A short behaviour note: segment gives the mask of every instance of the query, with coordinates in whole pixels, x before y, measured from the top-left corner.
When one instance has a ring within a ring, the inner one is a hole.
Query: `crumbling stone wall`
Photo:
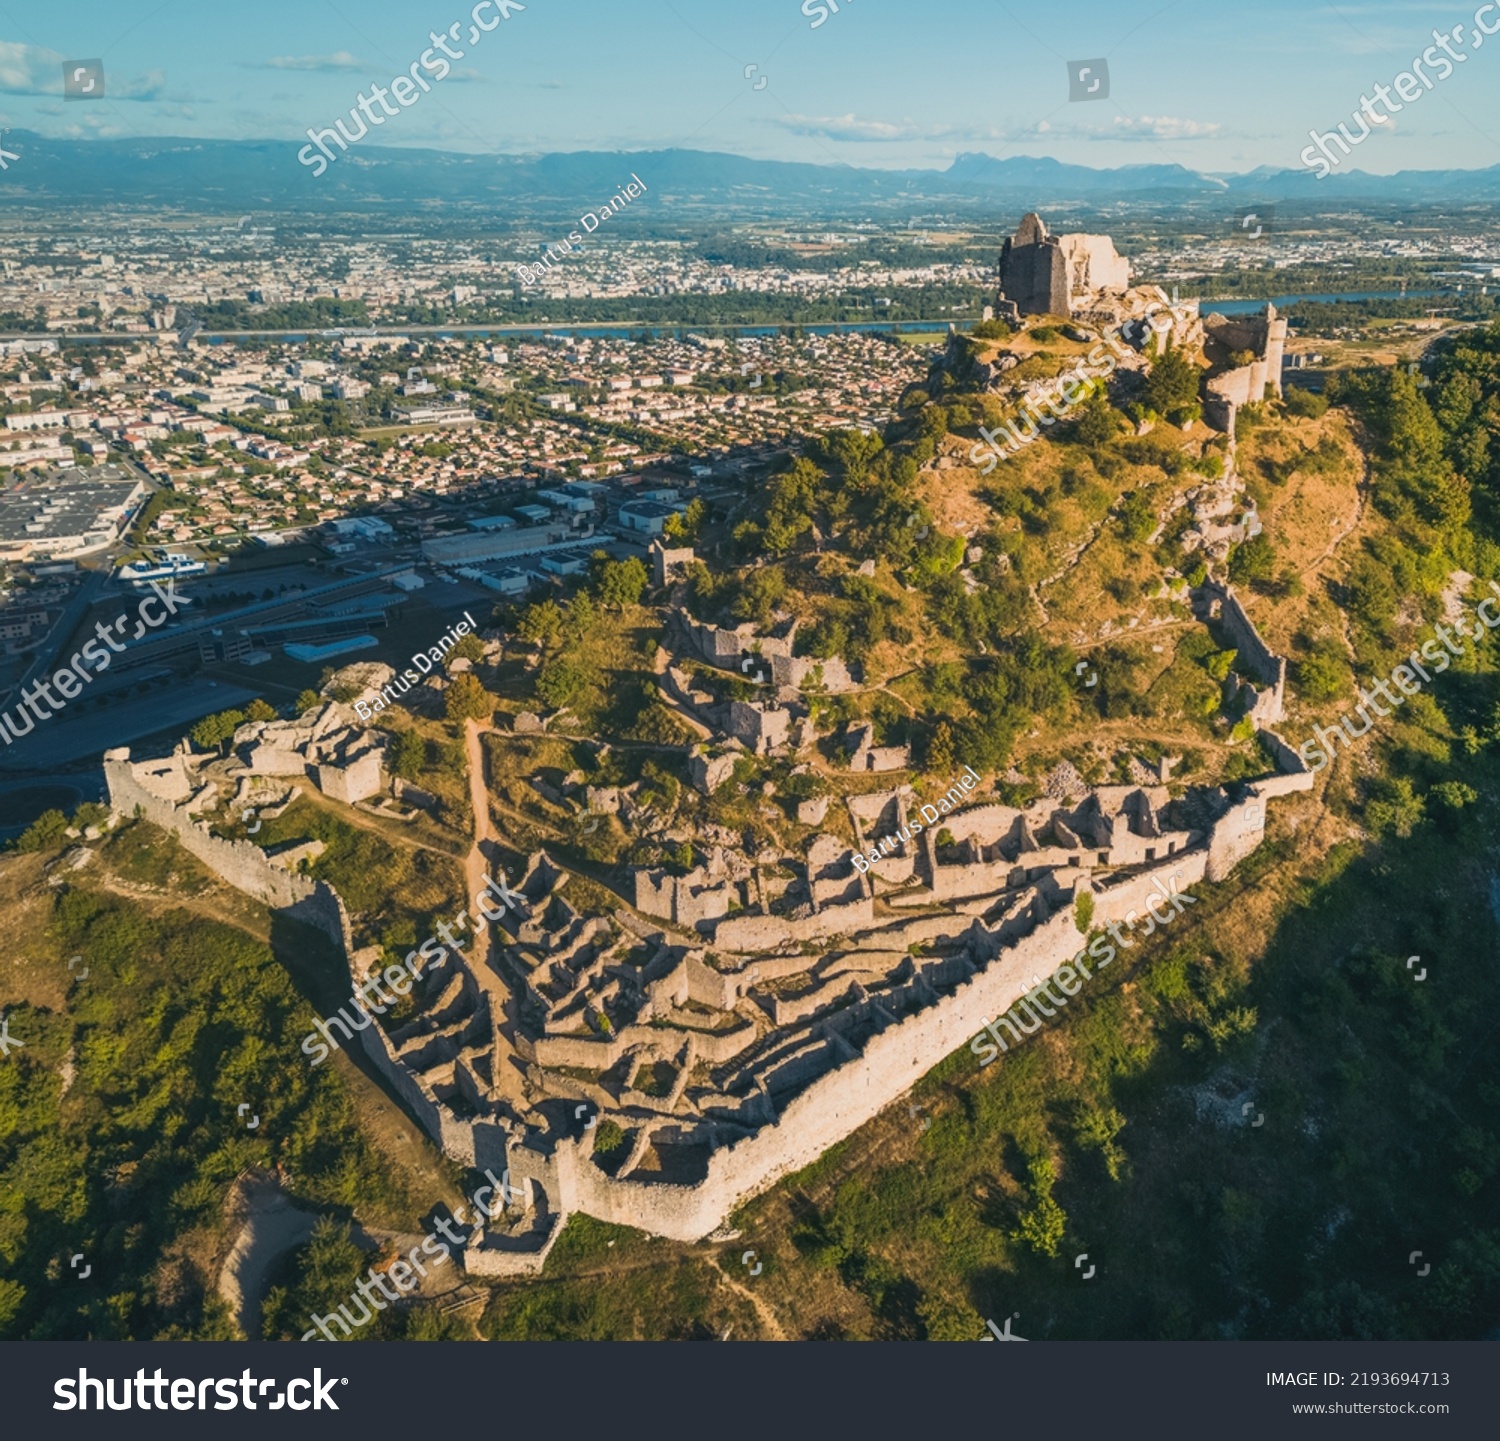
[[[363,977],[357,972],[355,947],[346,908],[332,886],[278,869],[252,841],[227,841],[212,835],[183,808],[148,791],[138,778],[127,747],[105,752],[104,768],[111,809],[118,814],[131,816],[138,808],[145,819],[176,836],[182,845],[223,881],[272,909],[317,928],[338,946],[345,960],[351,990]],[[504,1139],[494,1125],[458,1117],[431,1094],[397,1056],[388,1037],[377,1023],[357,1032],[365,1054],[412,1109],[437,1144],[450,1156],[471,1166],[504,1162]]]
[[[1001,298],[1012,303],[1019,315],[1070,315],[1070,290],[1067,260],[1059,239],[1050,235],[1045,224],[1036,213],[1026,213],[1014,236],[1006,238],[1002,245],[999,263]]]
[[[624,1028],[612,1039],[577,1036],[550,1036],[537,1039],[533,1044],[536,1064],[549,1068],[575,1068],[601,1072],[608,1070],[633,1048],[649,1048],[657,1059],[669,1059],[669,1053],[681,1046],[681,1032],[643,1025]],[[746,1023],[730,1031],[716,1032],[695,1032],[693,1037],[699,1058],[716,1065],[726,1064],[755,1041],[756,1031]]]
[[[792,717],[789,710],[763,702],[744,702],[736,700],[731,702],[728,708],[728,733],[744,743],[757,755],[769,755],[787,744],[790,738]]]
[[[926,916],[878,929],[868,898],[794,923],[767,915],[722,920],[715,943],[764,950],[782,942],[847,934],[864,938],[840,957],[838,981],[858,987],[860,974],[878,971],[917,937],[961,947],[960,953],[918,963],[903,986],[904,1017],[869,1036],[858,1051],[836,1015],[813,1022],[808,1034],[771,1059],[771,1069],[727,1121],[692,1122],[685,1134],[731,1139],[707,1156],[705,1177],[697,1186],[607,1176],[592,1160],[592,1134],[520,1145],[499,1120],[459,1118],[404,1066],[378,1024],[359,1033],[370,1058],[447,1154],[466,1165],[508,1169],[523,1182],[541,1223],[524,1245],[487,1244],[474,1255],[475,1274],[520,1274],[533,1271],[572,1210],[680,1240],[698,1240],[715,1230],[735,1206],[816,1158],[903,1095],[938,1059],[966,1045],[988,1020],[1005,1012],[1039,976],[1049,977],[1084,946],[1074,920],[1074,897],[1092,886],[1081,870],[1073,890],[1032,891],[992,928],[970,916]],[[1177,874],[1179,890],[1202,878],[1218,881],[1264,837],[1266,799],[1312,784],[1306,772],[1260,782],[1213,822],[1206,845],[1094,892],[1096,917],[1108,921],[1143,909],[1153,878]],[[333,890],[276,872],[256,850],[257,862],[243,866],[234,843],[216,841],[188,822],[182,809],[149,794],[131,772],[126,751],[106,758],[112,802],[118,810],[136,805],[187,840],[196,834],[209,864],[251,894],[290,883],[306,915],[338,938],[355,981],[354,946],[345,909]],[[539,1064],[606,1070],[632,1049],[670,1058],[683,1047],[683,1033],[638,1024],[611,1040],[550,1036],[527,1046]],[[723,975],[695,958],[682,968],[685,993],[713,1005],[730,1002],[757,980],[757,966]],[[756,1027],[747,1024],[730,1033],[693,1032],[688,1056],[723,1065],[756,1042]],[[893,993],[859,993],[849,1009],[876,1012]],[[681,1128],[662,1127],[661,1142],[685,1139]],[[472,1097],[480,1093],[455,1075],[460,1090]],[[787,956],[786,967],[809,963]]]
[[[674,876],[666,871],[639,869],[634,873],[634,903],[637,909],[686,927],[701,928],[727,914],[736,891],[731,881],[713,878],[706,867],[700,866],[684,876]]]
[[[1235,317],[1211,313],[1204,318],[1205,335],[1230,351],[1250,351],[1254,357],[1250,364],[1224,372],[1206,382],[1204,415],[1208,424],[1232,436],[1238,408],[1246,404],[1261,402],[1269,392],[1279,398],[1283,393],[1283,359],[1288,322],[1278,316],[1274,304],[1269,304],[1261,315]]]
[[[1058,238],[1066,261],[1070,298],[1089,296],[1103,291],[1124,292],[1130,288],[1130,263],[1118,253],[1110,236],[1100,234],[1070,233]]]
[[[1262,692],[1252,689],[1249,709],[1258,730],[1278,723],[1284,716],[1287,661],[1274,654],[1259,634],[1232,587],[1227,584],[1208,583],[1207,589],[1210,597],[1219,600],[1219,620],[1232,639],[1237,651],[1237,661],[1268,689]]]
[[[293,911],[313,896],[317,885],[306,877],[294,875],[272,864],[260,847],[247,840],[230,841],[213,836],[205,823],[194,821],[186,809],[149,791],[138,779],[127,747],[104,752],[103,767],[112,811],[128,818],[139,808],[146,820],[175,835],[186,849],[223,880],[271,908]],[[334,940],[341,939],[336,928],[329,933]]]
[[[826,1072],[789,1101],[775,1122],[712,1153],[704,1181],[693,1187],[610,1179],[593,1164],[585,1141],[560,1141],[558,1150],[572,1149],[571,1165],[558,1168],[559,1180],[567,1180],[561,1200],[565,1208],[681,1240],[699,1240],[712,1232],[735,1205],[813,1160],[902,1096],[939,1058],[966,1044],[986,1021],[1008,1009],[1030,984],[1032,974],[1048,975],[1078,952],[1080,939],[1069,910],[1058,914],[946,997],[867,1041],[861,1054]],[[810,1053],[806,1064],[811,1068],[826,1059]]]
[[[1296,750],[1278,734],[1268,729],[1261,729],[1260,738],[1269,748],[1281,771],[1289,775],[1297,776],[1308,772],[1307,764]]]
[[[1205,874],[1208,881],[1217,882],[1226,878],[1238,862],[1257,848],[1263,838],[1267,816],[1267,798],[1258,787],[1252,787],[1249,796],[1216,820],[1210,829]]]
[[[769,671],[767,679],[778,688],[817,689],[835,693],[856,689],[858,683],[844,661],[837,657],[822,659],[794,656],[795,625],[787,636],[763,636],[748,622],[733,628],[719,627],[681,616],[679,622],[691,647],[702,660],[716,667],[742,674],[742,660],[752,655],[760,658],[751,670]]]
[[[343,763],[319,763],[315,768],[315,776],[319,789],[331,798],[351,805],[380,793],[384,789],[383,750],[379,746],[374,746],[349,758]]]
[[[735,916],[721,921],[713,933],[716,946],[735,951],[770,950],[788,941],[814,940],[849,933],[873,921],[873,902],[866,897],[847,904],[825,906],[816,913],[801,920],[792,920],[770,915]]]

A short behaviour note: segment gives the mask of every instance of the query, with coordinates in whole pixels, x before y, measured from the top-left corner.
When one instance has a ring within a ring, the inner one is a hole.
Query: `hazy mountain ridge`
[[[296,141],[231,141],[149,137],[80,141],[51,139],[26,130],[9,130],[4,143],[15,156],[0,183],[8,199],[53,205],[119,203],[214,209],[337,210],[360,206],[437,204],[538,214],[576,214],[608,198],[635,172],[652,195],[680,206],[763,208],[769,200],[788,210],[848,214],[929,204],[961,210],[966,204],[1041,206],[1139,201],[1282,200],[1314,206],[1360,200],[1376,203],[1484,202],[1500,198],[1500,165],[1481,170],[1404,171],[1385,177],[1355,171],[1318,182],[1305,170],[1262,167],[1243,175],[1211,175],[1174,164],[1143,164],[1104,170],[1031,155],[999,159],[979,153],[960,154],[947,169],[888,170],[767,160],[695,150],[586,151],[517,157],[355,144],[319,177],[298,162]]]

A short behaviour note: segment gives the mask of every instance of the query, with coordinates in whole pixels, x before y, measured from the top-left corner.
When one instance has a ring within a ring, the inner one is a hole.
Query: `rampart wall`
[[[273,865],[259,847],[248,841],[229,841],[213,836],[204,823],[194,821],[185,809],[149,792],[135,776],[127,749],[106,752],[104,767],[111,807],[117,814],[132,815],[138,808],[146,820],[175,835],[181,844],[219,878],[272,909],[317,928],[341,949],[352,988],[364,977],[356,975],[354,942],[345,906],[335,890],[325,882],[291,874]],[[496,1128],[458,1118],[432,1096],[397,1058],[385,1031],[373,1024],[358,1032],[363,1051],[449,1156],[470,1165],[484,1164],[484,1158],[503,1164],[505,1149],[504,1136]]]
[[[865,898],[843,905],[831,905],[804,919],[795,921],[771,915],[735,916],[721,921],[714,932],[714,942],[717,947],[738,951],[771,950],[784,943],[829,938],[873,923],[873,901]]]
[[[194,821],[186,810],[146,789],[136,777],[127,750],[106,751],[103,763],[112,810],[128,817],[138,809],[153,824],[176,835],[182,846],[229,884],[274,909],[292,911],[298,919],[307,918],[337,942],[341,940],[335,916],[322,907],[305,905],[314,897],[318,885],[307,877],[293,874],[272,865],[260,847],[249,841],[231,841],[212,836],[206,823]]]
[[[953,991],[869,1038],[859,1054],[826,1023],[806,1047],[790,1055],[761,1093],[769,1124],[710,1153],[705,1179],[691,1186],[610,1177],[592,1163],[592,1135],[559,1138],[552,1146],[510,1143],[500,1122],[458,1118],[400,1063],[378,1024],[359,1032],[366,1053],[448,1156],[468,1166],[511,1169],[525,1183],[534,1203],[557,1218],[540,1250],[486,1244],[464,1262],[476,1274],[535,1274],[572,1210],[687,1242],[708,1236],[742,1201],[806,1165],[897,1100],[942,1057],[963,1046],[991,1019],[1007,1011],[1038,976],[1049,977],[1083,947],[1074,918],[1075,896],[1090,885],[1083,874],[1061,906],[1025,934],[988,930],[973,918],[925,917],[889,929],[905,932],[913,925],[950,938],[967,933],[967,958],[921,968],[926,982],[955,983]],[[145,791],[131,771],[127,751],[105,757],[111,802],[117,812],[139,808],[233,886],[317,925],[341,947],[355,983],[355,950],[346,909],[332,888],[278,871],[251,845],[214,839],[177,807]],[[1122,920],[1161,893],[1151,880],[1176,876],[1178,889],[1223,878],[1263,838],[1268,796],[1311,787],[1312,775],[1285,775],[1258,784],[1213,824],[1205,847],[1182,853],[1114,885],[1093,891],[1096,923]],[[866,900],[793,923],[770,917],[735,918],[720,925],[719,945],[728,927],[737,944],[760,946],[790,939],[871,929],[874,907]],[[542,1065],[607,1069],[629,1046],[665,1040],[655,1027],[632,1027],[610,1041],[553,1036],[535,1042],[535,1057]],[[693,1033],[694,1053],[712,1064],[724,1064],[754,1038],[753,1026],[726,1033]],[[815,1077],[777,1113],[773,1098],[808,1076]],[[695,989],[712,986],[711,976],[694,971],[684,978]]]
[[[1209,592],[1220,600],[1220,622],[1233,641],[1237,651],[1237,660],[1269,691],[1255,694],[1250,711],[1259,730],[1280,722],[1284,715],[1287,661],[1274,654],[1259,634],[1232,588],[1227,585],[1214,585]]]
[[[1052,917],[946,997],[869,1040],[861,1054],[821,1076],[791,1100],[775,1122],[711,1155],[705,1180],[692,1187],[614,1180],[593,1165],[588,1141],[561,1141],[556,1157],[560,1204],[565,1208],[684,1241],[708,1236],[734,1207],[791,1172],[803,1167],[902,1096],[938,1059],[967,1043],[986,1021],[1008,1009],[1031,984],[1032,973],[1049,975],[1078,952],[1081,941],[1070,906]]]

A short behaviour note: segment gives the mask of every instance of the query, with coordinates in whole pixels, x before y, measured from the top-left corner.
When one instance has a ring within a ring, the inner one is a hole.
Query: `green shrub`
[[[1317,419],[1324,415],[1329,408],[1330,402],[1325,395],[1298,387],[1286,389],[1284,396],[1284,404],[1288,413],[1298,417]]]
[[[14,849],[21,852],[35,852],[50,849],[62,840],[68,827],[67,818],[61,810],[50,809],[43,812],[12,844]]]
[[[1078,931],[1085,936],[1088,934],[1095,910],[1093,894],[1086,891],[1079,894],[1075,901],[1074,920]]]

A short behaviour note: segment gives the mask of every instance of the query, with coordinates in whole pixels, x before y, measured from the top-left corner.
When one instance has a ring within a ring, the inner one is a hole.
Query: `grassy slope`
[[[897,1106],[742,1212],[727,1269],[753,1244],[765,1267],[753,1283],[789,1334],[818,1337],[977,1338],[987,1317],[1022,1312],[1021,1334],[1052,1337],[1425,1336],[1484,1334],[1500,1315],[1500,1233],[1494,1226],[1500,1145],[1491,1116],[1500,1088],[1491,1040],[1496,922],[1489,908],[1497,816],[1493,748],[1468,761],[1460,774],[1486,799],[1456,814],[1436,805],[1408,838],[1366,831],[1370,780],[1383,770],[1451,777],[1457,725],[1484,715],[1494,694],[1492,664],[1456,666],[1431,696],[1322,778],[1318,799],[1278,803],[1268,844],[1165,934],[1081,997],[1042,1033],[986,1071],[963,1049],[930,1072],[910,1107]],[[1297,658],[1341,620],[1332,602],[1351,552],[1387,524],[1360,504],[1361,460],[1345,413],[1314,421],[1279,419],[1254,431],[1241,447],[1241,467],[1278,546],[1278,583],[1251,599],[1272,643]],[[1222,727],[1192,713],[1203,649],[1170,632],[1101,652],[1150,703],[1150,714],[1091,725],[1121,748],[1170,734],[1215,775],[1233,758]],[[1042,575],[1083,533],[1088,517],[1059,483],[1072,447],[1036,445],[1007,474],[1022,574]],[[551,1289],[503,1292],[498,1314],[550,1334],[646,1335],[619,1293],[597,1305],[578,1261],[559,1250],[548,1267]],[[1062,622],[1135,614],[1162,562],[1107,530],[1061,586]],[[1162,472],[1133,466],[1105,486],[1110,502]],[[1295,710],[1290,736],[1342,709],[1348,698]],[[1040,732],[1019,743],[1019,757],[1055,755],[1064,734]],[[615,1283],[645,1303],[660,1280],[650,1271]],[[1073,1260],[1085,1251],[1098,1270],[1086,1284]],[[1420,1248],[1433,1271],[1420,1278],[1406,1257]],[[948,470],[941,487],[963,489],[973,476]],[[1323,464],[1298,464],[1322,445]]]
[[[332,950],[308,929],[249,917],[179,847],[137,823],[112,837],[93,864],[56,892],[40,884],[40,858],[14,855],[3,862],[4,905],[34,922],[24,953],[3,981],[11,1033],[25,1044],[0,1063],[0,1335],[11,1337],[229,1336],[234,1330],[213,1289],[227,1244],[223,1202],[243,1169],[284,1167],[294,1203],[333,1214],[407,1218],[434,1201],[377,1154],[368,1126],[382,1107],[343,1060],[315,1070],[298,1054],[299,1043],[334,986]],[[88,967],[67,985],[67,958],[77,953]],[[93,1273],[79,1280],[68,1262],[81,1251]],[[249,1130],[237,1111],[245,1101],[261,1122]]]

